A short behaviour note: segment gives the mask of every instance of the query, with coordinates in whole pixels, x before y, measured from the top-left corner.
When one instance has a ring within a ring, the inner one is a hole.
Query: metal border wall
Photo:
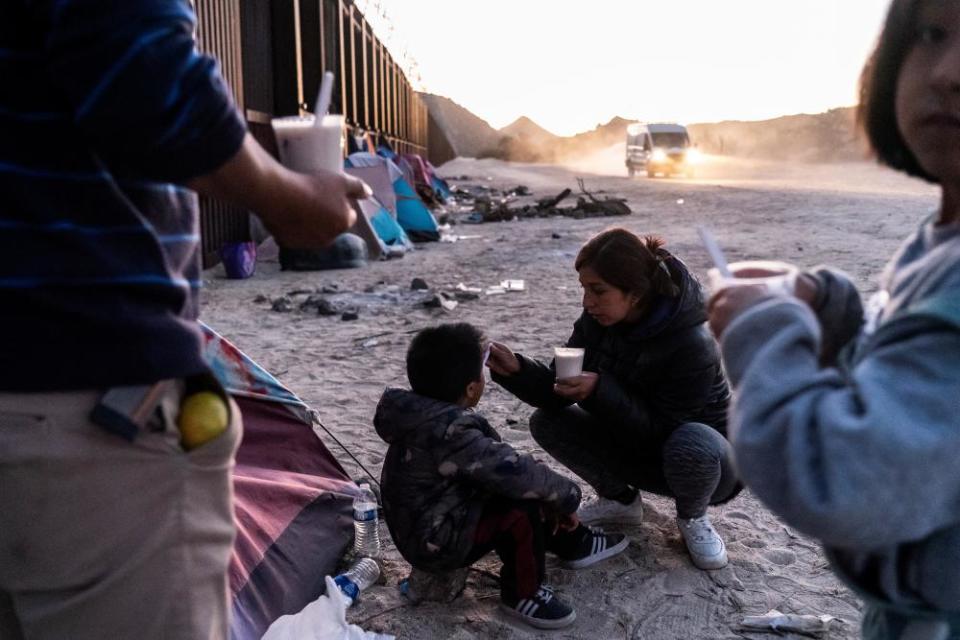
[[[427,108],[383,43],[374,35],[370,25],[351,0],[196,0],[198,47],[215,56],[254,137],[275,156],[276,146],[270,123],[272,117],[311,113],[323,71],[332,70],[337,78],[331,111],[343,114],[352,134],[372,133],[375,141],[386,141],[398,153],[414,153],[427,157],[431,150]],[[201,198],[201,229],[205,268],[216,264],[222,243],[249,240],[252,232],[248,212],[207,198]]]

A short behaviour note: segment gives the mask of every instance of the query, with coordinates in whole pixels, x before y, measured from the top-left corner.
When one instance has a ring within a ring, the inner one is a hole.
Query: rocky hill
[[[426,104],[431,116],[446,133],[448,139],[456,154],[461,157],[479,157],[496,154],[499,143],[504,136],[482,119],[448,98],[426,93],[419,93],[420,97]]]
[[[853,108],[847,107],[812,115],[801,114],[760,121],[729,121],[688,125],[692,140],[706,153],[765,159],[787,160],[809,162],[835,162],[863,159],[865,149],[855,133]],[[484,121],[449,99],[422,93],[431,113],[445,130],[457,154],[463,157],[491,157],[526,162],[558,162],[606,148],[625,140],[626,127],[633,121],[618,117],[589,131],[568,137],[556,136],[527,117],[523,117],[498,131]]]

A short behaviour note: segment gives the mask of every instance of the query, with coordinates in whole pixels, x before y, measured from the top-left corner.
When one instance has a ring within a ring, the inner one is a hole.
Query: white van
[[[627,130],[626,153],[625,162],[629,176],[632,177],[639,171],[645,170],[649,178],[655,177],[658,173],[668,175],[681,173],[692,178],[695,172],[694,166],[699,159],[699,153],[691,144],[687,129],[682,125],[671,123],[636,123],[628,126]]]

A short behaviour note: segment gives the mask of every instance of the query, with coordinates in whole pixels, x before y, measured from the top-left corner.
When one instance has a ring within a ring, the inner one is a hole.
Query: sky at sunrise
[[[556,134],[569,135],[591,128],[616,116],[642,120],[665,120],[685,123],[762,119],[797,113],[815,113],[855,103],[859,72],[878,35],[889,0],[590,0],[357,0],[393,52],[405,47],[416,62],[422,89],[451,98],[499,129],[524,114]]]

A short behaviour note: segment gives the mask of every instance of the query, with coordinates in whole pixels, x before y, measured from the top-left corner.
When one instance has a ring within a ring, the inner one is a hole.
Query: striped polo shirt
[[[39,391],[89,389],[139,384],[203,371],[201,340],[196,324],[200,278],[197,195],[178,184],[216,169],[238,151],[246,131],[213,59],[197,53],[194,39],[195,15],[186,0],[4,0],[0,5],[0,345],[0,391]]]

